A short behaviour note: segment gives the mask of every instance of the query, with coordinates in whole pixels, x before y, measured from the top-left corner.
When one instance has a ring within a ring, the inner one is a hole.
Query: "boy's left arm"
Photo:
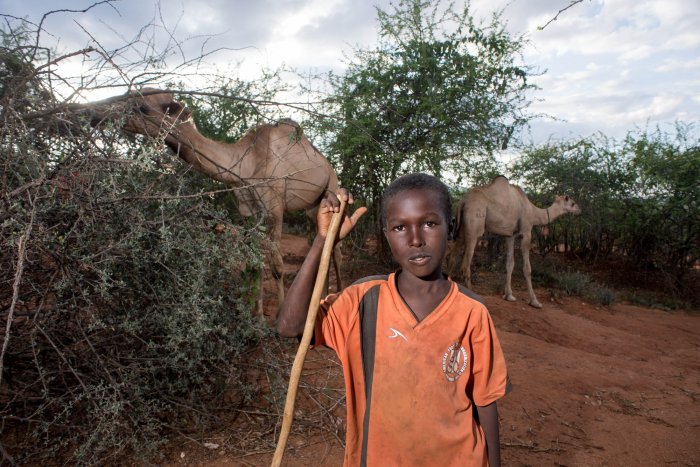
[[[486,406],[476,406],[478,414],[479,422],[483,429],[486,437],[488,462],[490,467],[500,467],[500,440],[498,416],[497,403],[494,402]]]

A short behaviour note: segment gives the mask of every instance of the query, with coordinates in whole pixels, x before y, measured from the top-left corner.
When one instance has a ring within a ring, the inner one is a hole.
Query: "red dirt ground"
[[[536,290],[544,308],[538,310],[527,306],[527,292],[516,284],[515,294],[521,301],[508,303],[487,288],[476,283],[475,291],[483,296],[493,318],[506,358],[514,390],[499,402],[502,460],[504,466],[700,466],[700,314],[685,312],[668,312],[616,303],[609,308],[592,305],[574,297],[555,298],[545,289]],[[345,415],[342,374],[334,355],[327,349],[310,350],[303,380],[307,381],[305,392],[298,399],[294,431],[288,444],[284,466],[342,466]],[[212,465],[217,466],[270,465],[279,418],[273,419],[265,434],[254,424],[270,414],[255,414],[252,410],[242,423],[210,438],[221,447],[209,450],[198,443],[185,443],[171,459],[170,465]],[[299,266],[307,247],[306,239],[285,234],[282,245],[288,270],[291,274]],[[252,447],[244,454],[227,448],[227,442],[241,442],[241,437],[262,435],[271,441],[264,446]],[[293,359],[296,345],[283,343],[278,351],[288,365]],[[273,315],[276,305],[273,301],[265,311]]]

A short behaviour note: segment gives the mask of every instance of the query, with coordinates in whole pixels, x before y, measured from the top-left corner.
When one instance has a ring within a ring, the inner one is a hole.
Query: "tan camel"
[[[290,120],[284,120],[276,124],[263,124],[252,129],[236,143],[224,143],[211,140],[199,133],[192,119],[191,111],[175,101],[172,93],[158,89],[144,88],[121,99],[127,104],[124,128],[128,132],[163,138],[166,145],[197,170],[214,179],[239,189],[234,191],[242,215],[265,214],[273,249],[269,255],[272,274],[277,283],[279,304],[284,298],[283,260],[280,248],[284,212],[304,210],[315,223],[317,208],[322,198],[329,192],[335,192],[338,186],[338,178],[327,159],[317,150],[302,132],[298,124]],[[114,105],[116,98],[91,104],[92,121],[111,118],[98,110],[108,103]],[[258,311],[262,313],[262,300],[258,298]],[[340,252],[336,249],[336,261]]]
[[[505,294],[503,299],[515,301],[511,288],[511,280],[514,263],[514,242],[516,236],[522,236],[521,247],[523,262],[523,270],[530,299],[529,304],[536,308],[541,308],[532,287],[529,254],[531,246],[531,234],[533,226],[545,225],[565,214],[580,214],[580,207],[568,196],[557,196],[550,208],[542,209],[531,203],[521,188],[508,182],[504,176],[497,176],[487,186],[471,188],[464,196],[458,206],[455,230],[455,245],[452,251],[458,255],[463,246],[465,249],[460,268],[461,275],[466,278],[467,287],[472,288],[470,266],[478,239],[487,231],[505,237],[507,249]]]

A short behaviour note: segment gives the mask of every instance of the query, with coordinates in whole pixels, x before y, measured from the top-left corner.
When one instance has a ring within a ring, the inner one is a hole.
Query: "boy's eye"
[[[435,222],[431,221],[427,221],[423,224],[427,227],[431,228],[436,226],[437,224]]]
[[[397,226],[393,226],[392,229],[394,231],[403,231],[405,229],[404,225],[395,225]]]

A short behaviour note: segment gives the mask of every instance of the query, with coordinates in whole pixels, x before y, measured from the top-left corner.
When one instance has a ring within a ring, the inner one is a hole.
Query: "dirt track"
[[[667,465],[700,466],[700,315],[683,312],[667,312],[620,304],[609,307],[596,307],[577,298],[552,299],[546,290],[536,291],[544,307],[539,311],[526,305],[526,291],[516,287],[515,294],[521,301],[507,302],[475,285],[475,291],[483,296],[492,315],[505,353],[514,391],[499,402],[503,466],[662,466]],[[344,406],[322,410],[338,418],[338,433],[306,434],[298,433],[291,436],[285,465],[342,465]],[[307,376],[331,393],[343,387],[342,375],[332,353],[326,349],[310,352]],[[177,464],[202,465],[270,465],[271,451],[239,458],[221,451],[217,454],[194,450],[191,456],[175,460]],[[306,239],[285,235],[287,259],[304,253]],[[298,402],[299,407],[313,409],[308,400]],[[288,358],[292,360],[294,349],[290,345]],[[294,270],[294,261],[290,261],[289,269]]]
[[[531,309],[524,303],[508,303],[495,296],[485,296],[499,333],[515,388],[500,404],[503,454],[505,465],[699,465],[700,454],[700,318],[683,313],[671,313],[625,305],[614,305],[611,309],[594,307],[574,298],[545,303],[542,310]]]

